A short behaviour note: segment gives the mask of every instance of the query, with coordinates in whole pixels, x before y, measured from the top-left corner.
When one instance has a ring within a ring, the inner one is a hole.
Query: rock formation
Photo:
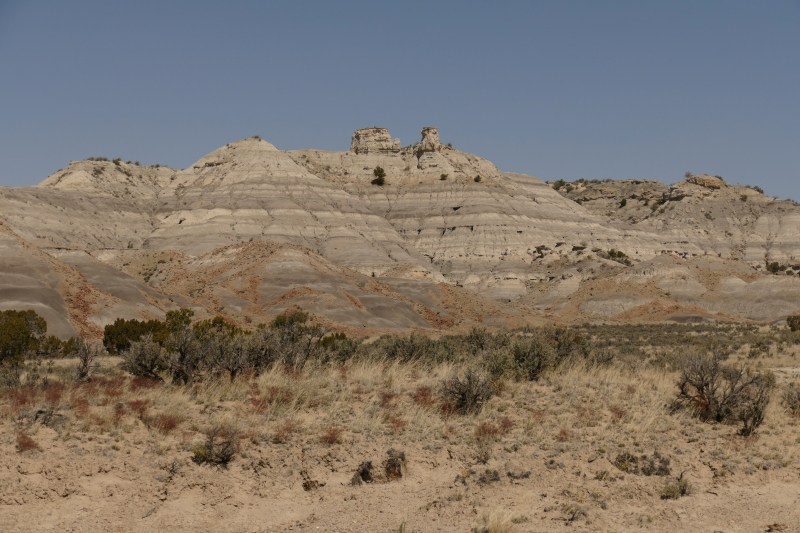
[[[401,147],[399,139],[392,139],[387,128],[372,127],[360,129],[355,131],[352,137],[351,144],[351,152],[358,154],[381,153],[398,153]]]
[[[442,145],[439,139],[438,128],[432,127],[426,127],[421,130],[422,136],[422,140],[414,148],[416,152],[426,152],[441,151]]]
[[[730,185],[719,177],[693,176],[671,187],[652,180],[546,183],[531,176],[501,172],[486,159],[440,144],[437,128],[423,128],[421,143],[404,149],[381,128],[356,131],[351,151],[281,150],[256,137],[222,146],[185,170],[98,161],[75,161],[34,187],[0,188],[0,309],[31,308],[44,315],[57,335],[97,335],[117,317],[155,318],[178,306],[191,307],[201,316],[222,314],[242,325],[262,322],[293,305],[302,305],[333,327],[366,334],[392,329],[468,327],[472,324],[517,324],[546,320],[660,320],[687,314],[719,319],[775,320],[800,308],[800,206],[767,197],[755,189]],[[788,266],[788,274],[774,275],[763,268],[773,260]],[[385,186],[371,184],[377,165],[387,173]]]

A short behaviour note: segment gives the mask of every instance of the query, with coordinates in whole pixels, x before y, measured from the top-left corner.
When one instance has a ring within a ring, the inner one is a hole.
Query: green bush
[[[44,336],[47,330],[47,322],[33,310],[20,311],[8,310],[0,312],[0,364],[5,365],[18,366],[22,364],[27,352],[38,350],[40,341]]]
[[[620,202],[619,204],[620,208],[625,207],[627,204],[627,199],[623,198]]]
[[[113,323],[104,327],[103,345],[110,354],[118,354],[128,349],[132,342],[138,341],[142,336],[148,333],[162,339],[166,336],[166,328],[165,323],[157,320],[141,321],[135,319],[127,320],[119,318]]]
[[[537,380],[545,370],[554,367],[558,360],[558,354],[556,348],[552,342],[543,335],[536,334],[530,337],[523,337],[516,340],[511,347],[511,352],[519,374],[522,379],[530,381]]]
[[[787,324],[789,328],[792,332],[800,331],[800,315],[787,316]]]
[[[474,182],[477,183],[481,182],[481,177],[480,175],[476,175],[474,179]]]
[[[131,342],[128,348],[121,352],[124,361],[122,367],[136,377],[144,377],[161,381],[160,372],[166,369],[164,361],[164,354],[162,346],[154,341],[152,331],[144,334],[141,338]]]
[[[632,266],[632,263],[628,257],[624,252],[616,250],[612,248],[605,254],[606,258],[628,266]]]
[[[440,180],[445,181],[443,180],[447,180],[448,176],[448,174],[444,173],[443,172],[440,176]]]
[[[774,273],[785,271],[787,267],[777,262],[773,262],[768,264],[766,268],[769,272]]]

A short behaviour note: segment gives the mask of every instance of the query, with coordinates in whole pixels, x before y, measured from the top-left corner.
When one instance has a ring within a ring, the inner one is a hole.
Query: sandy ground
[[[113,367],[106,378],[49,394],[43,390],[23,396],[3,395],[0,450],[0,530],[8,532],[256,532],[279,531],[383,532],[554,531],[632,531],[741,532],[800,529],[800,464],[797,459],[800,425],[774,400],[756,437],[739,437],[735,426],[705,424],[667,407],[675,392],[674,375],[647,369],[574,369],[554,374],[538,383],[511,383],[477,415],[444,417],[438,403],[427,402],[419,390],[435,386],[452,368],[423,369],[375,364],[349,368],[311,370],[299,376],[277,370],[257,378],[192,387],[138,387],[128,378],[113,380]],[[204,431],[218,423],[233,424],[241,431],[240,454],[226,467],[195,463],[193,447],[205,441]],[[662,499],[663,488],[681,477],[692,485],[691,493],[677,499]],[[389,449],[404,453],[401,478],[388,480],[386,467]],[[373,481],[352,485],[354,474],[365,461],[372,461]],[[644,475],[649,462],[669,468],[669,475]],[[161,415],[174,415],[181,421],[171,430],[160,426]],[[329,428],[339,428],[338,442],[323,442]],[[147,401],[145,413],[136,414],[130,402]],[[37,446],[21,451],[20,432]],[[780,380],[795,379],[786,366]],[[633,455],[620,470],[620,456]],[[48,405],[55,406],[45,421]]]

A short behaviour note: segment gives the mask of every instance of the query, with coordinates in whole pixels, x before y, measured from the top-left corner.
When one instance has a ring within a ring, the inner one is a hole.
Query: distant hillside
[[[0,309],[36,309],[62,338],[77,333],[94,336],[117,317],[158,317],[178,306],[194,307],[199,316],[222,314],[243,325],[259,323],[296,304],[312,312],[334,328],[362,334],[393,330],[466,328],[476,324],[507,326],[550,320],[778,320],[800,308],[800,237],[800,209],[795,202],[772,199],[751,188],[733,186],[714,176],[691,176],[672,187],[649,180],[547,183],[530,176],[500,172],[491,162],[441,143],[436,128],[424,128],[421,142],[404,148],[382,128],[356,131],[350,152],[282,151],[256,137],[225,145],[184,170],[96,160],[75,161],[34,187],[0,188]]]

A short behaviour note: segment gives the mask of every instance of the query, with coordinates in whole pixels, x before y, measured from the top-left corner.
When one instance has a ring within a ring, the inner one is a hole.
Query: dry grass
[[[17,448],[19,452],[23,452],[39,448],[39,444],[29,436],[22,431],[17,432]]]
[[[495,513],[476,520],[487,509],[513,510],[509,507],[479,507],[475,516],[466,505],[476,494],[491,495],[490,487],[502,486],[488,478],[485,486],[476,481],[488,470],[499,471],[503,487],[515,487],[518,466],[535,472],[521,484],[546,475],[558,489],[541,490],[550,494],[541,507],[559,499],[545,517],[565,521],[602,520],[603,505],[669,505],[660,499],[663,489],[690,465],[695,494],[679,500],[683,502],[725,483],[756,483],[768,476],[793,474],[800,440],[800,419],[780,402],[783,390],[800,376],[791,373],[779,374],[779,385],[762,425],[753,437],[740,437],[735,426],[705,423],[692,417],[691,413],[670,408],[677,394],[677,374],[668,368],[626,362],[605,367],[574,365],[547,372],[537,383],[511,380],[475,414],[463,415],[440,400],[440,382],[465,369],[452,364],[423,365],[378,361],[354,361],[332,365],[310,363],[297,371],[278,366],[258,375],[243,375],[233,380],[223,376],[180,388],[154,380],[131,379],[103,358],[98,378],[83,384],[58,383],[55,374],[46,388],[21,388],[0,393],[0,422],[9,442],[29,458],[48,455],[57,447],[80,449],[80,456],[145,456],[170,465],[190,457],[193,449],[209,443],[208,427],[236,427],[240,438],[231,470],[238,472],[259,457],[284,457],[298,449],[310,455],[347,455],[343,451],[376,449],[382,454],[389,448],[416,450],[407,463],[419,473],[431,470],[417,456],[430,450],[427,461],[458,468],[475,492],[467,494],[467,485],[448,490],[464,492],[463,530],[473,526],[479,531],[526,531],[526,525],[515,525],[516,515]],[[657,451],[673,459],[671,478],[624,473],[612,464],[623,453],[651,457]],[[750,361],[753,367],[794,366],[798,360],[785,352],[778,357]],[[39,412],[58,414],[45,420]],[[376,459],[356,455],[352,461]],[[461,500],[447,501],[455,509]],[[35,445],[22,443],[23,436]]]
[[[476,415],[461,415],[436,396],[441,382],[461,369],[450,364],[430,366],[379,361],[351,361],[344,365],[307,364],[301,371],[277,367],[258,375],[244,375],[234,380],[223,377],[184,387],[174,387],[157,381],[140,378],[132,379],[105,363],[105,375],[81,385],[52,383],[43,389],[27,388],[5,391],[0,398],[0,413],[7,422],[21,418],[32,424],[32,413],[53,406],[68,420],[57,431],[77,435],[106,434],[143,428],[154,443],[177,450],[204,439],[201,428],[218,419],[237,420],[242,434],[251,436],[246,447],[297,442],[316,442],[329,447],[361,439],[390,438],[399,445],[414,442],[460,442],[472,448],[482,441],[480,453],[487,462],[505,447],[531,445],[546,448],[585,446],[609,455],[623,449],[631,451],[665,449],[678,443],[698,443],[721,451],[719,456],[758,468],[765,464],[791,464],[796,457],[800,420],[786,414],[777,396],[769,407],[765,424],[753,439],[738,437],[731,426],[713,427],[697,421],[684,412],[671,412],[669,408],[676,395],[676,373],[645,365],[632,370],[626,364],[600,368],[575,365],[548,373],[538,382],[511,382]],[[763,367],[771,365],[771,360],[761,359]]]
[[[483,515],[478,523],[472,529],[472,533],[511,533],[514,529],[514,523],[512,518],[509,514],[500,512],[491,512]]]

